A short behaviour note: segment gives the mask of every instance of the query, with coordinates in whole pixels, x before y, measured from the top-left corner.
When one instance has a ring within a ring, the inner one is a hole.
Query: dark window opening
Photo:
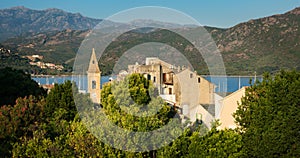
[[[153,80],[154,84],[156,81],[156,77],[154,75]]]
[[[172,88],[169,88],[169,93],[171,96],[172,92]]]
[[[163,73],[163,82],[166,82],[167,78],[166,80],[166,73]]]
[[[198,79],[198,83],[202,82],[201,81],[200,76]]]
[[[193,74],[191,72],[190,74],[190,78],[193,78]]]
[[[96,81],[92,81],[92,89],[96,89]]]

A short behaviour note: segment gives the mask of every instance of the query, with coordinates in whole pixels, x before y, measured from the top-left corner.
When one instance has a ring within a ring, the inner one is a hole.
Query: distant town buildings
[[[26,55],[28,56],[23,56],[23,58],[26,58],[30,60],[29,64],[32,65],[38,66],[39,67],[43,69],[47,69],[46,68],[58,70],[60,71],[64,69],[65,68],[61,65],[57,65],[52,63],[47,62],[49,63],[45,62],[47,63],[41,61],[43,58],[43,56],[39,55]]]

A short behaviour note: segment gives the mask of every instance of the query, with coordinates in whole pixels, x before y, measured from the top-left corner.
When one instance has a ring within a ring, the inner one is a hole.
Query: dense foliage
[[[39,98],[32,96],[18,98],[15,105],[2,106],[0,110],[0,151],[2,156],[25,157],[283,157],[299,157],[299,117],[299,106],[300,72],[283,72],[273,77],[266,75],[263,81],[248,88],[245,96],[235,115],[239,130],[217,130],[218,122],[213,123],[212,129],[208,131],[203,125],[193,124],[184,130],[183,134],[168,145],[160,149],[147,152],[130,152],[116,149],[100,141],[89,131],[83,117],[76,113],[75,103],[84,105],[87,107],[76,107],[80,110],[95,111],[87,116],[97,114],[97,110],[89,98],[89,94],[81,94],[76,91],[76,87],[69,81],[63,84],[56,85],[46,98]],[[109,83],[104,86],[101,93],[103,109],[111,121],[120,127],[134,131],[151,131],[167,123],[174,114],[173,109],[165,104],[156,94],[152,84],[140,75],[134,74],[123,81]],[[132,112],[143,110],[148,102],[150,106],[159,105],[163,107],[156,115],[144,117],[133,116],[128,110]],[[151,96],[151,99],[142,100],[136,92],[141,92],[140,96],[147,97]],[[131,141],[129,137],[122,145],[129,146]],[[72,95],[72,86],[75,91]],[[135,101],[141,101],[137,105]]]
[[[64,84],[55,84],[54,88],[53,88],[47,96],[46,101],[45,111],[48,117],[49,117],[58,109],[64,110],[66,112],[64,116],[63,115],[64,119],[65,119],[69,121],[74,119],[76,112],[76,108],[73,96],[72,85],[71,81],[67,80]]]
[[[31,79],[30,75],[26,74],[23,72],[19,70],[15,70],[10,68],[2,68],[4,69],[0,69],[0,83],[1,87],[0,92],[0,106],[5,105],[14,105],[17,98],[19,97],[23,97],[31,95],[38,96],[42,95],[42,96],[46,94],[46,91],[42,88],[40,88],[38,84],[33,80]]]
[[[243,143],[243,149],[247,156],[254,157],[300,157],[300,82],[300,73],[295,71],[288,72],[283,71],[273,77],[268,74],[265,74],[263,81],[257,83],[253,86],[247,89],[245,97],[242,100],[242,102],[235,114],[236,120],[240,127]]]

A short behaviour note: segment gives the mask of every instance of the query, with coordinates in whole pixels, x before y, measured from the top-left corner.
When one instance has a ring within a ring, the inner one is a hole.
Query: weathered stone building
[[[138,73],[143,74],[147,79],[151,80],[158,89],[160,95],[165,101],[170,103],[182,109],[184,104],[191,106],[202,104],[214,104],[214,90],[215,86],[204,78],[200,76],[195,72],[192,71],[188,68],[176,66],[165,62],[157,58],[146,58],[145,65],[141,65],[137,63],[134,65],[128,65],[128,74],[134,73]]]
[[[208,128],[211,128],[211,124],[214,120],[219,119],[221,123],[219,129],[230,128],[237,128],[232,115],[236,110],[238,106],[238,102],[240,102],[245,93],[245,87],[225,97],[220,96],[214,92],[215,87],[216,86],[195,72],[190,70],[190,68],[182,66],[180,67],[165,62],[157,58],[146,58],[145,64],[141,65],[137,63],[134,65],[128,65],[128,71],[122,70],[118,75],[118,79],[121,80],[125,78],[128,74],[137,73],[143,74],[147,79],[152,81],[155,87],[157,87],[159,94],[164,100],[178,108],[181,115],[188,118],[193,122],[200,119]],[[100,86],[101,72],[99,68],[94,49],[93,49],[87,73],[88,73],[88,92],[93,102],[99,104],[101,103]]]

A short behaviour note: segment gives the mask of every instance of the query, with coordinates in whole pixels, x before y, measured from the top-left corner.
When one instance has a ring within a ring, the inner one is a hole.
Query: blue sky
[[[135,7],[148,6],[158,6],[172,8],[183,12],[191,16],[203,25],[222,27],[224,28],[233,26],[241,22],[245,22],[251,19],[255,19],[276,14],[280,14],[293,9],[296,7],[300,7],[300,0],[204,0],[133,0],[107,0],[105,1],[99,0],[27,0],[1,0],[0,8],[8,8],[16,6],[23,6],[28,8],[42,10],[40,9],[52,8],[56,8],[75,13],[80,13],[85,16],[102,19],[121,11]]]

